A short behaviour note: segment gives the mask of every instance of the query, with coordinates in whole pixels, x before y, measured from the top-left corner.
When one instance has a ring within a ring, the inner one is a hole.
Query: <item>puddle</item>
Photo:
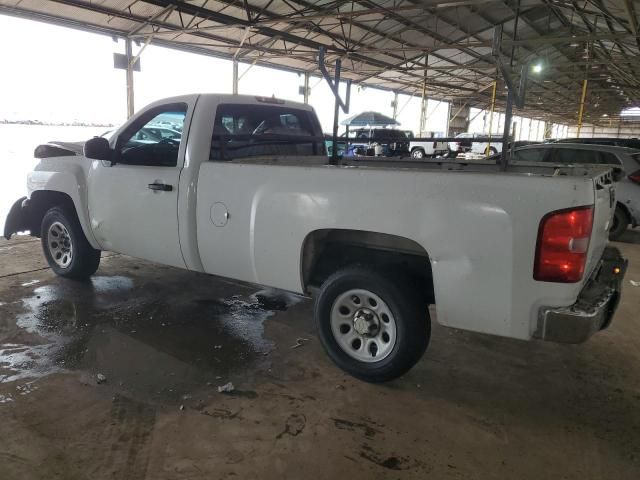
[[[60,368],[51,360],[55,355],[59,347],[54,343],[50,343],[42,345],[27,345],[6,343],[8,344],[0,344],[0,383],[14,382],[24,379],[33,378],[37,378],[60,371]]]
[[[33,381],[27,382],[21,385],[16,386],[16,390],[18,394],[23,396],[31,393],[36,390],[38,390],[38,385],[37,387],[36,382],[35,380]]]
[[[262,290],[247,296],[232,295],[217,299],[206,294],[219,286],[211,278],[199,276],[192,282],[183,275],[180,282],[155,283],[151,282],[136,287],[129,277],[94,277],[87,283],[65,282],[35,288],[31,297],[22,300],[26,312],[16,316],[17,333],[0,346],[0,383],[36,378],[74,368],[87,372],[92,380],[99,371],[107,377],[107,383],[151,400],[177,401],[192,389],[211,383],[216,385],[231,375],[242,373],[267,363],[267,354],[274,348],[273,342],[264,337],[264,321],[279,311],[283,311],[301,300],[298,296],[274,290]],[[29,382],[17,395],[27,394],[36,387]]]
[[[9,403],[14,401],[14,400],[10,394],[8,395],[4,395],[0,394],[0,404],[4,404]]]

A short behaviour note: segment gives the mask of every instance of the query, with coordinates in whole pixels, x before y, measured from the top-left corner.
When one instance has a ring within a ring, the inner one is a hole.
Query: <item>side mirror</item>
[[[85,144],[83,150],[84,156],[91,159],[110,161],[114,160],[113,159],[113,152],[110,147],[108,140],[102,137],[95,137],[88,140]]]

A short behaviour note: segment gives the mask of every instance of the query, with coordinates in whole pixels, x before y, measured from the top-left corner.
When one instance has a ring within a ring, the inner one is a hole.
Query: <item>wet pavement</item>
[[[517,341],[434,327],[431,345],[423,360],[405,378],[383,385],[367,385],[340,372],[325,356],[314,333],[310,301],[296,295],[156,265],[116,254],[105,254],[97,275],[85,283],[56,278],[45,266],[38,242],[24,237],[0,244],[0,479],[45,479],[342,478],[600,478],[640,479],[640,287],[633,287],[628,280],[640,280],[640,232],[628,232],[620,246],[631,261],[620,309],[612,327],[581,347]],[[219,393],[217,387],[231,381],[236,388],[230,393]]]
[[[157,266],[160,274],[147,278],[117,275],[109,276],[96,275],[86,282],[62,281],[45,284],[35,279],[21,283],[19,287],[30,287],[32,294],[13,302],[5,302],[4,310],[15,312],[15,327],[7,332],[0,349],[0,383],[15,382],[24,379],[37,379],[56,373],[79,371],[116,380],[123,392],[141,400],[163,403],[180,403],[184,397],[193,398],[193,392],[203,385],[217,383],[234,375],[248,376],[255,370],[264,370],[269,364],[266,358],[275,346],[264,334],[264,321],[278,311],[283,311],[301,301],[301,297],[289,293],[265,289],[259,291],[238,283],[216,281],[207,275],[189,274],[193,281],[185,289],[184,272]],[[141,269],[140,265],[131,265],[135,273]]]

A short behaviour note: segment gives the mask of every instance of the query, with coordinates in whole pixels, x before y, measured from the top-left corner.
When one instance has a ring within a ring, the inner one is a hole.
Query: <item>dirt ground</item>
[[[314,332],[309,299],[161,266],[114,254],[106,254],[92,282],[80,283],[57,278],[46,267],[38,242],[23,236],[0,244],[0,479],[317,479],[354,478],[381,479],[640,479],[640,287],[631,286],[630,280],[640,281],[640,232],[629,231],[618,245],[630,260],[621,306],[612,326],[582,346],[515,341],[434,326],[430,348],[420,363],[402,379],[385,385],[367,385],[344,374],[327,359]],[[217,387],[231,381],[235,386],[233,393],[219,393]]]

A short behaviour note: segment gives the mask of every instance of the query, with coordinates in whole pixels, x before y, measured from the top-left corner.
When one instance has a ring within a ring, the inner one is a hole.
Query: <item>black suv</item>
[[[597,137],[593,138],[569,138],[556,140],[555,143],[572,143],[587,144],[604,145],[624,147],[636,149],[640,149],[640,139],[636,138],[626,138],[604,137]]]
[[[350,137],[354,136],[358,139],[352,142],[355,148],[369,150],[373,149],[372,144],[376,143],[382,146],[384,156],[401,156],[409,154],[409,148],[410,140],[413,135],[404,130],[385,128],[377,128],[373,129],[359,128],[352,133],[350,132]]]

